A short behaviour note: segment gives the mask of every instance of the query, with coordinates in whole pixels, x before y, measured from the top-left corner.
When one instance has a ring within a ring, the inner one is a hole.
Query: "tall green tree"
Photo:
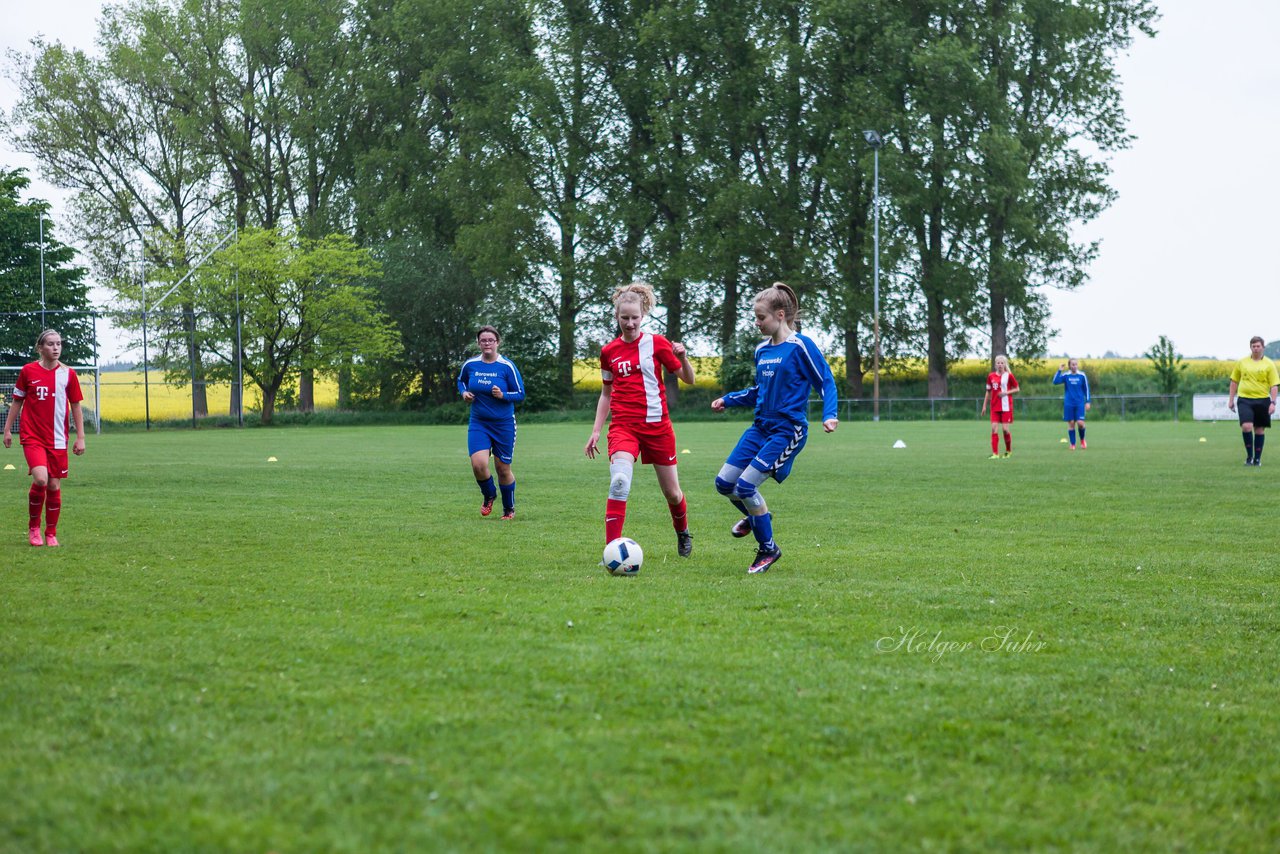
[[[1160,390],[1166,394],[1177,394],[1185,374],[1189,367],[1170,339],[1162,334],[1156,343],[1143,354],[1150,361],[1155,372]]]
[[[117,323],[136,334],[141,326],[140,303],[131,303],[123,296],[136,290],[139,262],[164,277],[176,270],[180,276],[192,260],[185,252],[186,241],[212,226],[219,192],[212,180],[213,163],[180,127],[181,118],[169,104],[169,70],[154,55],[139,21],[139,6],[109,8],[104,14],[99,41],[101,56],[91,57],[80,50],[36,41],[33,53],[17,74],[21,97],[16,109],[17,147],[38,157],[47,180],[73,192],[71,230],[84,246],[97,279],[114,290],[117,303],[127,309]],[[202,356],[191,344],[173,354],[179,375],[190,376],[193,365],[197,381],[192,390],[195,411],[207,413]],[[159,319],[162,334],[175,327],[169,340],[195,342],[193,306],[187,303]]]
[[[95,338],[85,269],[74,264],[75,251],[57,240],[53,223],[48,217],[47,202],[21,199],[30,182],[23,170],[0,170],[0,345],[0,364],[12,366],[24,364],[35,357],[35,341],[44,327],[57,328],[66,343],[62,358],[67,364],[93,363],[97,345]],[[43,257],[40,249],[43,229]]]
[[[1106,180],[1110,169],[1100,157],[1129,144],[1114,59],[1131,45],[1136,34],[1152,35],[1155,7],[1146,0],[1107,0],[1095,3],[1069,4],[1024,0],[994,0],[986,4],[974,24],[985,97],[981,102],[982,127],[974,146],[982,180],[976,186],[983,210],[982,241],[991,353],[1042,353],[1048,333],[1044,287],[1074,288],[1086,279],[1088,263],[1097,255],[1097,243],[1080,243],[1072,237],[1076,226],[1097,216],[1116,197]]]
[[[398,351],[395,329],[379,309],[376,294],[366,283],[378,270],[368,250],[358,248],[350,238],[336,233],[317,239],[278,229],[256,229],[241,234],[238,241],[217,253],[209,266],[196,275],[201,303],[210,306],[214,326],[208,332],[205,344],[220,356],[227,372],[237,363],[236,342],[240,342],[239,358],[246,374],[262,392],[262,420],[265,425],[272,421],[278,396],[288,380],[305,368],[333,374],[354,361],[389,357]],[[237,300],[244,326],[238,338],[235,324]]]

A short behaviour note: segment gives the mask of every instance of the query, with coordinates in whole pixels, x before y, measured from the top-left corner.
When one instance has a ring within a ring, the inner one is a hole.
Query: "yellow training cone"
[[[690,452],[690,450],[688,449],[684,449],[680,452],[683,454],[689,454]]]
[[[1206,443],[1207,441],[1208,440],[1204,437],[1201,437],[1199,440],[1200,443]]]
[[[271,463],[274,462],[278,462],[277,458],[275,456],[272,456],[268,457],[267,462]]]
[[[6,464],[3,469],[7,471],[11,470],[15,470],[15,467],[11,464]]]
[[[1068,440],[1064,437],[1065,438],[1060,438],[1060,443],[1068,443]]]

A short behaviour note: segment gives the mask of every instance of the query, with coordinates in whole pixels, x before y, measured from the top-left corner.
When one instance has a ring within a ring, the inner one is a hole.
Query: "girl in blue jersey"
[[[789,474],[795,459],[806,443],[808,428],[808,402],[811,389],[819,391],[823,400],[823,428],[828,434],[838,427],[835,379],[824,357],[812,340],[794,330],[799,304],[793,289],[783,283],[777,283],[757,294],[754,301],[755,322],[761,333],[768,337],[755,349],[756,385],[714,400],[710,406],[716,413],[735,406],[755,406],[755,418],[725,462],[715,481],[717,490],[745,514],[731,532],[738,538],[753,533],[758,543],[757,556],[747,571],[752,574],[765,572],[783,554],[773,538],[771,513],[757,488],[770,477],[780,484]]]
[[[1071,357],[1066,365],[1061,365],[1053,377],[1053,385],[1065,385],[1064,396],[1064,409],[1063,420],[1067,422],[1070,450],[1076,450],[1077,428],[1082,449],[1087,449],[1085,416],[1091,405],[1091,399],[1087,377],[1079,368],[1079,360]]]
[[[489,516],[498,493],[488,466],[492,455],[497,471],[503,506],[502,520],[514,519],[516,480],[511,468],[517,432],[513,406],[524,399],[525,392],[521,376],[514,363],[498,354],[500,337],[493,325],[480,327],[477,336],[482,355],[470,359],[462,365],[457,384],[461,396],[471,407],[468,435],[468,450],[474,475],[482,493],[481,516]]]

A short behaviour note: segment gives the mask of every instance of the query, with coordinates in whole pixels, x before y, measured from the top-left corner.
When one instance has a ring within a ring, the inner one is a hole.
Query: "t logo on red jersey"
[[[48,399],[50,392],[48,388],[42,385],[38,385],[34,387],[37,398],[42,401]]]
[[[614,362],[616,372],[619,376],[626,377],[632,373],[632,363],[628,360],[619,360]]]

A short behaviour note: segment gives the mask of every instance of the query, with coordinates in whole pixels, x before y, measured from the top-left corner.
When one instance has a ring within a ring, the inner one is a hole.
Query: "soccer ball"
[[[628,537],[620,537],[609,542],[604,549],[603,558],[604,567],[613,575],[631,576],[636,574],[640,571],[643,560],[643,552],[638,543]]]

